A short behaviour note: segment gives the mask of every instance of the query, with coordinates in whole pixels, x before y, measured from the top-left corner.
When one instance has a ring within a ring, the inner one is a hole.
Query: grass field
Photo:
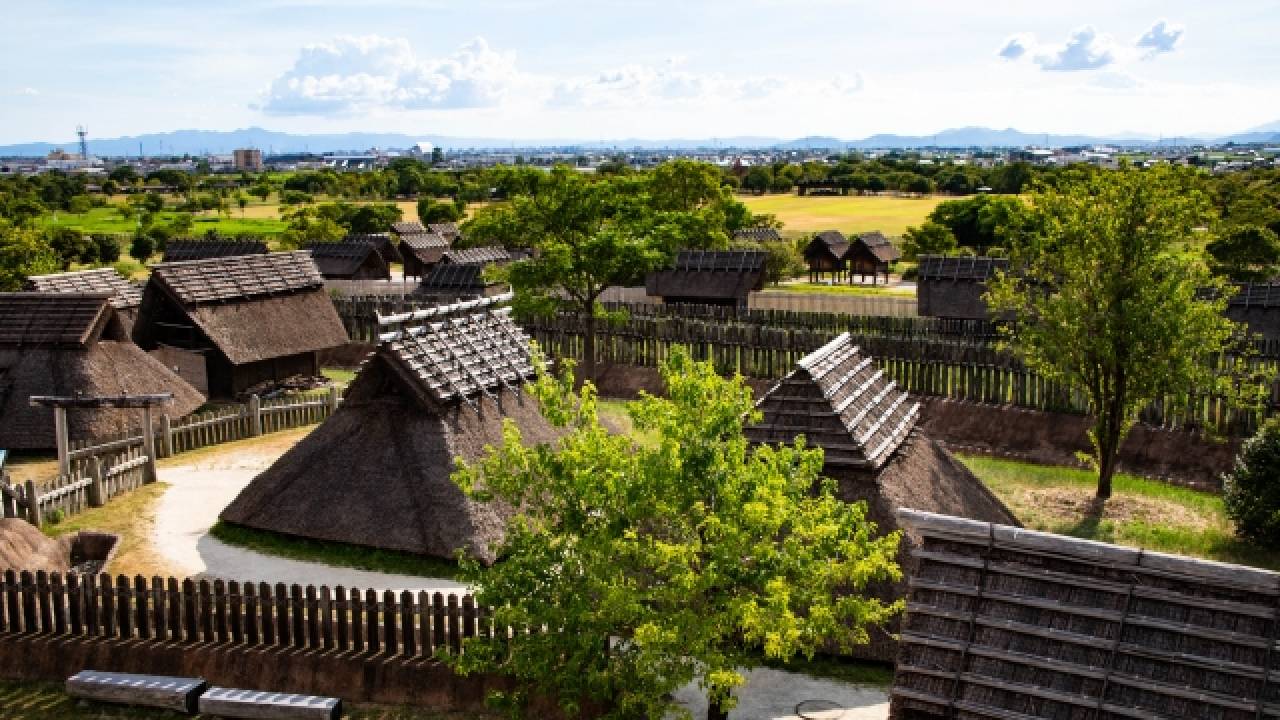
[[[1099,513],[1091,503],[1097,479],[1091,471],[975,456],[961,456],[963,461],[1013,512],[1028,528],[1093,540],[1270,569],[1280,570],[1280,554],[1258,548],[1236,538],[1219,496],[1122,474],[1115,477],[1113,496]]]
[[[886,296],[901,297],[913,297],[916,293],[912,288],[890,287],[882,284],[875,286],[840,284],[829,285],[825,284],[804,282],[791,282],[768,286],[766,290],[800,294],[813,294],[882,297]]]
[[[918,225],[946,197],[931,197],[915,198],[888,196],[823,196],[803,197],[792,194],[762,195],[738,195],[739,199],[754,213],[774,214],[783,223],[782,234],[788,237],[825,230],[835,229],[847,234],[878,230],[889,236],[900,236],[908,227]]]

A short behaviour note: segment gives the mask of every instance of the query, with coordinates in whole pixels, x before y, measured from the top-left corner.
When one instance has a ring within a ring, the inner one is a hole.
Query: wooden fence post
[[[39,500],[34,481],[29,480],[24,484],[25,490],[25,502],[27,506],[29,522],[38,528],[42,525],[42,518]]]
[[[154,483],[157,478],[156,469],[155,434],[151,405],[143,406],[143,451],[147,457],[147,461],[144,467],[143,480],[144,484]]]
[[[106,494],[103,473],[102,462],[100,458],[96,457],[91,457],[89,464],[89,476],[91,481],[88,494],[89,505],[93,507],[100,507],[105,504],[106,499]]]
[[[161,415],[162,446],[161,451],[164,457],[172,457],[174,453],[172,426],[171,417],[166,413]]]
[[[330,385],[328,392],[328,406],[329,414],[331,415],[337,411],[338,407],[340,394],[336,385]]]
[[[250,396],[248,404],[248,412],[250,416],[250,435],[256,437],[262,434],[262,425],[261,402],[258,395],[254,394]]]
[[[70,475],[69,442],[69,434],[65,407],[54,407],[55,435],[58,465],[58,473],[62,475]]]

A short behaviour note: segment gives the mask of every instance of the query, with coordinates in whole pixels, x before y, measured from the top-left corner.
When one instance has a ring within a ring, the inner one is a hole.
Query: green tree
[[[908,228],[903,236],[903,254],[905,259],[913,261],[922,255],[946,255],[954,252],[958,245],[956,237],[948,227],[927,219],[921,226]]]
[[[1212,209],[1192,173],[1164,166],[1144,171],[1128,168],[1065,181],[1034,193],[1030,205],[1036,230],[1010,242],[1011,265],[1021,271],[997,276],[986,297],[993,312],[1014,314],[1019,321],[1003,328],[1006,343],[1032,369],[1047,379],[1083,391],[1088,400],[1092,460],[1098,472],[1097,498],[1109,498],[1119,448],[1143,407],[1162,397],[1184,398],[1194,390],[1231,392],[1224,379],[1212,371],[1205,359],[1220,352],[1232,336],[1234,325],[1222,316],[1226,301],[1221,282],[1212,278],[1202,264],[1175,250],[1212,215]],[[1202,297],[1201,288],[1219,288],[1216,299]]]
[[[1233,472],[1225,477],[1223,500],[1227,514],[1234,521],[1237,535],[1268,548],[1280,548],[1280,421],[1273,419],[1266,422],[1256,435],[1244,444],[1236,461]]]
[[[551,627],[549,632],[518,634],[506,642],[470,638],[451,662],[460,672],[499,672],[516,678],[518,690],[498,697],[514,712],[534,693],[558,699],[569,716],[578,715],[584,701],[607,709],[606,718],[660,718],[672,709],[669,694],[690,681],[698,681],[710,697],[709,718],[724,718],[735,703],[732,692],[745,681],[740,669],[759,665],[762,656],[780,660],[834,646],[846,650],[868,641],[867,628],[887,622],[901,607],[861,595],[868,583],[901,577],[895,562],[899,534],[878,535],[863,503],[847,504],[834,497],[834,482],[821,478],[822,451],[795,445],[750,450],[743,436],[744,423],[759,420],[744,378],[722,379],[709,362],[694,363],[684,349],[677,349],[662,369],[667,398],[645,395],[627,408],[637,430],[655,435],[655,443],[637,446],[629,436],[611,434],[598,421],[594,388],[589,383],[575,396],[571,369],[558,382],[543,374],[531,388],[549,420],[569,430],[554,448],[524,448],[517,429],[508,423],[502,445],[473,467],[461,466],[454,479],[473,499],[499,499],[519,509],[500,548],[501,562],[488,569],[467,561],[462,568],[481,605],[495,607],[498,627]]]
[[[759,243],[758,248],[767,253],[765,268],[766,280],[770,283],[776,285],[804,272],[806,268],[801,254],[794,244],[783,241]]]
[[[97,246],[97,262],[104,264],[113,264],[118,260],[121,254],[121,248],[115,237],[108,235],[94,235],[93,240]]]
[[[461,219],[463,214],[456,204],[451,202],[443,202],[430,197],[421,197],[417,203],[417,212],[419,219],[423,224],[453,222]]]
[[[59,226],[46,229],[45,232],[48,243],[60,257],[62,270],[69,269],[73,263],[93,263],[97,261],[97,245],[93,240],[77,229]]]
[[[22,288],[27,278],[31,276],[58,272],[61,268],[61,260],[58,254],[49,244],[42,233],[34,229],[12,225],[7,221],[0,219],[0,291],[16,291]]]
[[[242,214],[242,220],[244,217],[245,210],[249,202],[248,197],[244,192],[236,192],[236,202]]]
[[[89,197],[85,195],[77,195],[70,198],[67,203],[67,211],[73,214],[82,216],[88,212],[92,207],[92,203]]]
[[[1215,274],[1223,275],[1234,281],[1263,281],[1275,277],[1280,267],[1280,236],[1265,226],[1245,224],[1227,226],[1219,231],[1216,238],[1207,245],[1206,250],[1210,258],[1211,268]]]
[[[151,213],[157,213],[163,210],[165,205],[164,197],[158,193],[146,193],[142,198],[142,203]],[[184,173],[183,177],[186,177]]]
[[[144,263],[155,253],[155,242],[150,236],[144,233],[137,233],[133,238],[129,251],[129,255],[140,263]]]

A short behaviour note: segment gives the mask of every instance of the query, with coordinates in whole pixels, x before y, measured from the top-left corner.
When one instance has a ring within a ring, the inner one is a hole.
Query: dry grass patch
[[[832,229],[848,234],[878,230],[889,236],[899,236],[909,227],[921,224],[929,213],[941,202],[952,198],[938,197],[859,196],[800,196],[793,194],[762,195],[741,195],[737,197],[754,213],[774,214],[784,224],[781,232],[788,237]]]

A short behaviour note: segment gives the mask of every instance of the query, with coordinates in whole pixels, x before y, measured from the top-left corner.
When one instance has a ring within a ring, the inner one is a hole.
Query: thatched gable
[[[402,257],[389,233],[351,233],[343,238],[342,243],[365,243],[373,246],[386,264],[402,261]]]
[[[404,265],[404,272],[405,276],[421,277],[433,266],[441,261],[444,254],[449,249],[449,241],[443,236],[434,233],[422,232],[424,233],[406,234],[400,236],[400,248]]]
[[[662,297],[667,303],[695,303],[745,306],[750,292],[760,290],[764,287],[766,253],[759,251],[679,251],[671,267],[649,273],[646,278],[647,295]]]
[[[165,244],[163,262],[178,262],[247,255],[263,255],[268,253],[268,248],[265,242],[249,240],[230,240],[172,239]]]
[[[560,435],[545,419],[522,385],[534,372],[527,338],[503,311],[462,318],[454,318],[397,333],[379,344],[345,394],[343,405],[333,416],[258,477],[220,514],[228,522],[285,534],[448,558],[461,549],[486,562],[494,561],[494,544],[501,539],[512,510],[500,504],[469,501],[450,479],[457,457],[473,463],[484,456],[485,447],[501,445],[504,419],[514,421],[526,443],[548,443]]]
[[[390,279],[390,267],[373,244],[360,241],[345,241],[339,242],[323,242],[308,244],[304,249],[309,252],[321,275],[326,279],[361,280],[368,279],[385,280]]]
[[[208,363],[208,386],[212,395],[231,396],[256,383],[301,374],[317,374],[318,351],[345,344],[348,337],[315,265],[306,251],[155,265],[132,337],[145,349],[152,350],[162,345],[202,354]]]
[[[844,333],[823,347],[801,359],[794,370],[773,387],[758,401],[757,407],[764,415],[762,422],[747,429],[746,436],[750,442],[758,444],[790,444],[797,436],[804,435],[808,444],[823,448],[826,454],[826,465],[876,469],[882,466],[908,435],[919,417],[919,403],[914,402]]]
[[[897,247],[885,236],[880,231],[873,231],[859,234],[850,245],[850,250],[862,249],[881,263],[891,263],[900,259],[901,254]]]
[[[811,264],[818,260],[823,260],[833,263],[838,263],[843,260],[850,244],[847,238],[837,230],[830,230],[817,233],[807,246],[803,254],[805,260]],[[823,269],[834,269],[824,267]]]
[[[465,264],[482,265],[492,263],[505,263],[510,261],[511,257],[505,248],[498,246],[486,246],[471,248],[449,250],[442,255],[442,262],[454,264]]]
[[[0,295],[0,448],[46,450],[56,448],[52,408],[31,406],[29,400],[32,395],[72,396],[79,393],[95,395],[174,393],[174,404],[170,411],[175,417],[190,413],[204,403],[204,397],[181,378],[131,342],[108,294],[4,293]],[[77,410],[68,414],[69,433],[72,440],[98,440],[140,429],[139,413],[119,410]]]
[[[913,573],[891,699],[891,717],[907,720],[941,718],[1216,718],[1239,720],[1277,716],[1276,638],[1280,636],[1280,574],[954,517],[904,510],[899,521],[922,544]]]

